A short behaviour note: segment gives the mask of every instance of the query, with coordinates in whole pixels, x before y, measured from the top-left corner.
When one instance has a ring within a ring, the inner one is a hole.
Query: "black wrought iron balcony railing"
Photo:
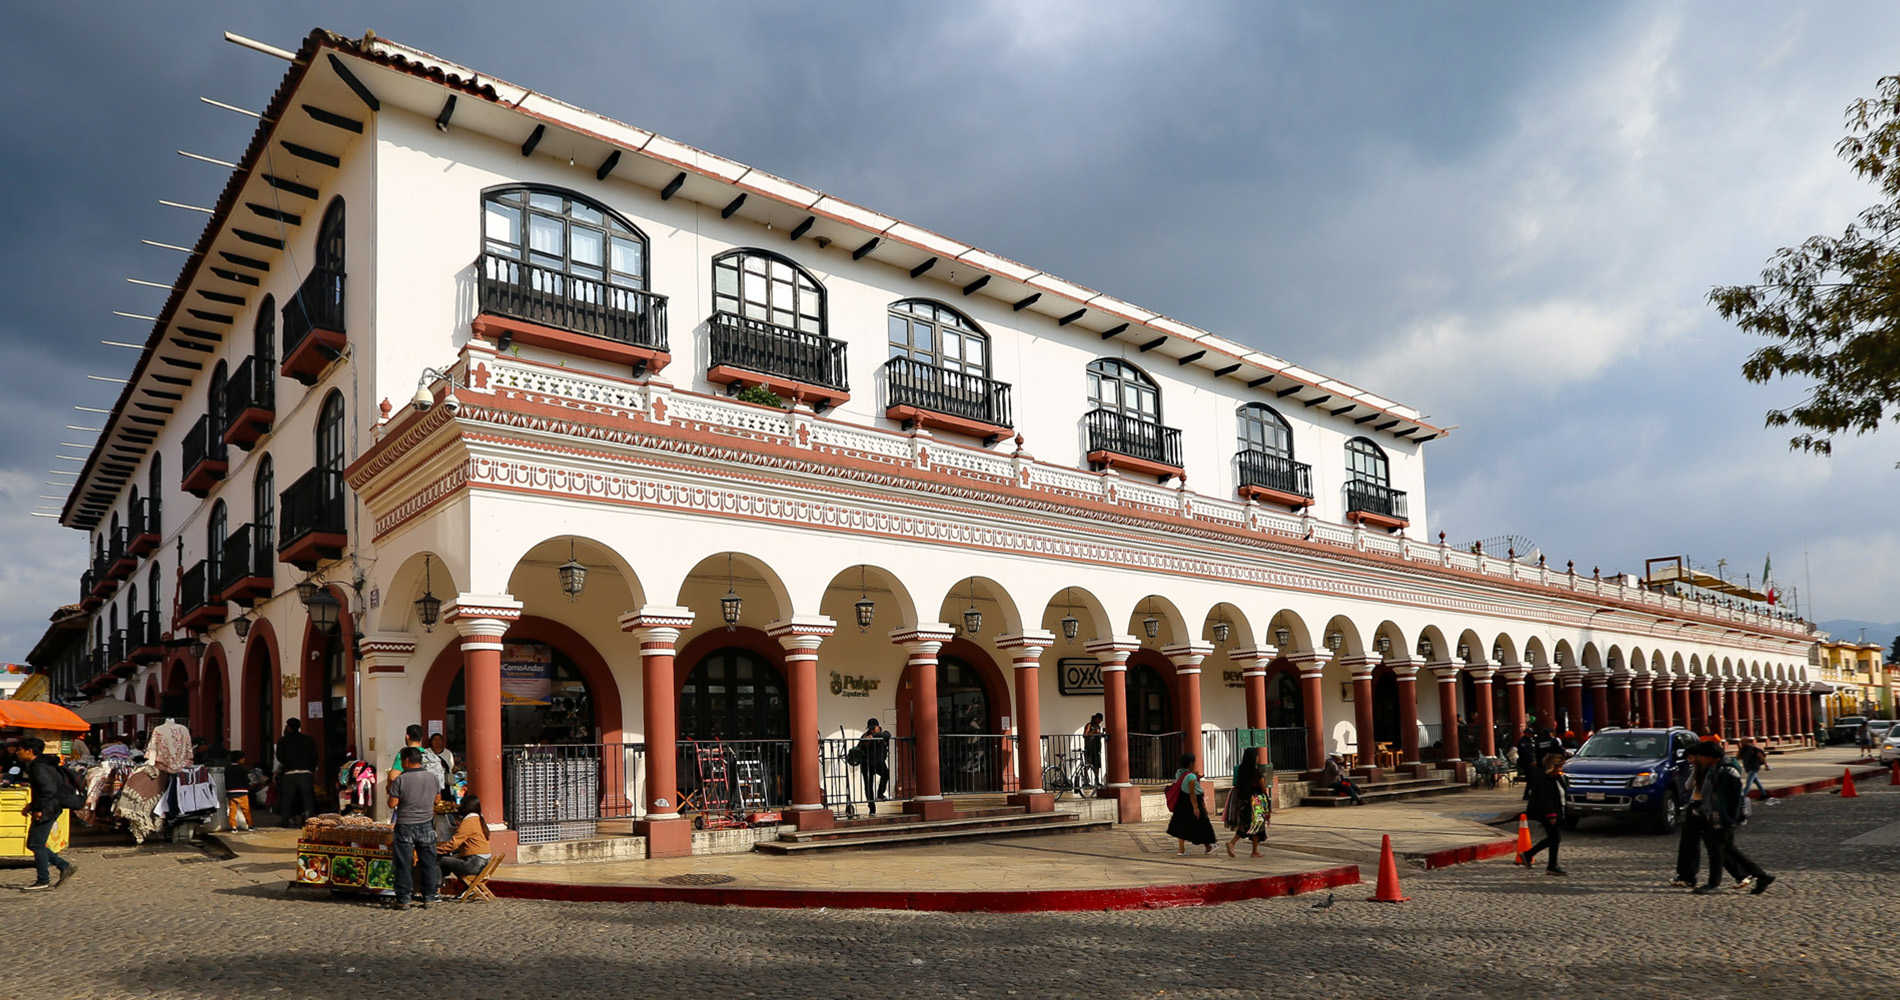
[[[823,335],[805,332],[727,313],[716,313],[709,319],[710,367],[726,366],[779,377],[796,382],[845,391],[849,390],[846,366],[846,343]]]
[[[91,563],[90,575],[95,585],[110,577],[110,567],[113,561],[109,553],[105,548],[96,552]]]
[[[111,530],[107,551],[108,561],[115,563],[127,558],[130,533],[127,527],[122,526]]]
[[[1347,482],[1344,488],[1348,513],[1363,513],[1409,521],[1406,493],[1378,483],[1355,479]]]
[[[667,323],[667,298],[652,292],[619,286],[599,279],[583,277],[493,253],[484,253],[477,262],[479,312],[667,352],[668,348]]]
[[[210,414],[205,414],[198,419],[184,438],[182,445],[182,459],[187,478],[202,462],[227,462],[227,448],[221,436],[221,419],[216,419]]]
[[[179,602],[181,618],[188,617],[196,610],[206,607],[212,602],[209,561],[201,559],[186,569],[180,577]]]
[[[106,661],[108,667],[125,661],[129,655],[128,630],[124,629],[117,629],[108,634],[106,648],[107,652]]]
[[[346,507],[343,478],[340,472],[312,468],[281,494],[281,520],[278,543],[280,552],[313,535],[340,535],[345,533],[345,519]]]
[[[240,362],[230,375],[226,387],[226,404],[223,425],[230,427],[237,425],[248,411],[254,410],[274,412],[274,388],[277,374],[270,366],[260,362],[254,355]]]
[[[1084,415],[1089,453],[1104,452],[1124,456],[1177,469],[1182,467],[1181,430],[1099,407]]]
[[[273,577],[275,570],[275,559],[266,527],[254,524],[245,524],[231,532],[224,544],[216,588],[220,592],[225,592],[235,585],[250,579],[267,579]]]
[[[984,377],[951,370],[899,356],[888,361],[882,369],[886,384],[886,407],[908,406],[994,426],[1012,427],[1010,385]]]
[[[158,535],[162,533],[161,516],[161,508],[159,500],[153,497],[141,497],[131,505],[130,516],[131,535],[135,538],[145,535]]]
[[[1266,452],[1249,449],[1238,453],[1239,485],[1243,487],[1257,487],[1299,497],[1312,498],[1311,467],[1286,457]]]
[[[97,576],[93,570],[89,569],[82,573],[80,580],[80,596],[82,601],[91,598]]]
[[[309,333],[319,329],[347,335],[345,324],[345,274],[339,270],[325,268],[312,271],[282,308],[283,320],[283,352],[286,359],[296,354]]]
[[[148,610],[134,612],[129,616],[128,641],[131,650],[151,649],[160,646],[160,632],[157,612]]]

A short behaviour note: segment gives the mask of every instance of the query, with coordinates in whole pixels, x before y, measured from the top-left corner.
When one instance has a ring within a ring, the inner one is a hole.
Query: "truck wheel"
[[[1660,834],[1672,834],[1678,831],[1682,820],[1680,806],[1674,792],[1667,792],[1664,797],[1662,806],[1653,821],[1653,831]]]

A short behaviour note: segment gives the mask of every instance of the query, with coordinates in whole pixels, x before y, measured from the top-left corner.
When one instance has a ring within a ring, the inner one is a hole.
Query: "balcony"
[[[225,620],[226,610],[224,602],[212,593],[210,568],[207,560],[199,560],[184,571],[180,580],[178,628],[190,630],[204,630]]]
[[[270,540],[262,527],[246,523],[231,533],[224,545],[222,566],[218,575],[217,592],[221,599],[250,606],[270,596],[274,588],[275,563],[271,551]]]
[[[884,379],[886,416],[910,426],[917,425],[983,438],[988,445],[1012,432],[1010,385],[983,377],[955,371],[901,357],[889,360],[881,370]]]
[[[96,582],[97,576],[93,570],[89,569],[82,573],[80,580],[80,603],[83,611],[91,612],[104,604],[104,595],[97,592]]]
[[[129,665],[128,631],[123,628],[108,633],[104,663],[105,669],[116,672],[123,665]]]
[[[122,526],[112,531],[108,545],[108,562],[107,573],[113,580],[124,581],[136,567],[137,559],[129,550],[130,531],[127,527]]]
[[[1313,505],[1310,466],[1276,454],[1249,449],[1237,454],[1238,488],[1242,498],[1281,505],[1297,510]]]
[[[274,420],[274,397],[275,373],[270,371],[254,357],[247,357],[233,371],[227,382],[223,438],[224,444],[236,446],[247,451],[270,430]]]
[[[183,490],[199,498],[205,498],[213,485],[224,478],[228,470],[227,450],[224,441],[217,434],[217,423],[211,414],[205,414],[195,423],[183,441],[182,454],[185,471],[181,486]]]
[[[157,550],[160,540],[160,507],[156,498],[144,497],[133,504],[131,509],[127,550],[133,557],[144,557]]]
[[[1393,531],[1409,526],[1406,493],[1383,485],[1363,480],[1350,480],[1345,486],[1347,520]]]
[[[1087,459],[1093,467],[1131,470],[1165,479],[1183,474],[1180,430],[1098,407],[1085,415],[1088,454]]]
[[[471,326],[476,337],[493,340],[502,348],[519,343],[629,366],[636,374],[663,369],[669,361],[666,297],[571,274],[486,252],[477,260],[477,316]]]
[[[324,369],[341,355],[347,343],[347,333],[344,320],[345,284],[343,271],[320,269],[311,273],[282,309],[284,352],[280,373],[306,386],[314,384]]]
[[[128,637],[129,649],[129,658],[134,664],[152,663],[163,659],[164,653],[158,611],[134,611],[129,619]]]
[[[347,502],[341,472],[312,469],[281,494],[281,521],[277,548],[279,561],[290,563],[306,571],[314,570],[321,561],[339,558],[347,541],[345,518]]]
[[[88,574],[91,584],[90,596],[99,599],[106,599],[116,592],[120,581],[112,576],[109,571],[112,561],[108,553],[102,551],[96,555],[92,563],[92,567]]]
[[[731,386],[762,386],[787,399],[808,401],[820,412],[849,398],[845,342],[727,313],[716,313],[709,319],[710,381]]]

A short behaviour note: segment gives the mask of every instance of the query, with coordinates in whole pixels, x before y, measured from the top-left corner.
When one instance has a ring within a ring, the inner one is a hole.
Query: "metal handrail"
[[[1288,457],[1252,449],[1239,451],[1237,458],[1240,485],[1258,487],[1309,499],[1313,496],[1311,484],[1311,465],[1295,461]]]
[[[781,377],[803,383],[849,391],[845,342],[819,334],[814,334],[722,312],[709,318],[710,367],[729,366]]]
[[[597,278],[586,277],[488,252],[476,261],[479,311],[661,351],[668,350],[667,297],[649,291],[620,286]]]
[[[1344,487],[1348,512],[1362,512],[1408,520],[1406,492],[1366,480],[1354,479],[1348,481]]]
[[[1176,468],[1182,467],[1181,431],[1155,422],[1134,417],[1106,408],[1096,408],[1085,415],[1089,452],[1106,452],[1145,460]]]
[[[287,359],[296,352],[310,332],[318,328],[346,335],[344,312],[345,275],[343,271],[330,268],[319,268],[310,273],[282,308],[284,355]]]
[[[978,375],[948,369],[909,358],[891,358],[880,370],[885,380],[887,406],[909,405],[924,410],[1003,427],[1013,427],[1009,384]]]

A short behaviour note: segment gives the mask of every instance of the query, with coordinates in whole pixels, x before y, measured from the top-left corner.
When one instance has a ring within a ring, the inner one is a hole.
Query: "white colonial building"
[[[960,792],[1008,792],[1037,810],[1044,750],[1065,751],[1095,712],[1106,716],[1109,795],[1138,812],[1134,783],[1169,773],[1183,745],[1230,766],[1235,730],[1270,729],[1277,766],[1304,769],[1335,750],[1381,771],[1486,755],[1530,713],[1577,731],[1640,719],[1797,740],[1807,731],[1807,624],[1645,592],[1619,580],[1449,546],[1429,526],[1423,447],[1443,434],[1415,409],[986,251],[391,42],[316,33],[302,44],[183,270],[62,516],[92,537],[93,565],[82,587],[94,638],[83,686],[187,714],[196,731],[259,753],[289,718],[302,718],[333,763],[351,746],[383,765],[413,722],[446,732],[496,824],[509,815],[504,746],[586,746],[643,755],[634,775],[599,764],[598,806],[637,818],[657,855],[687,850],[678,789],[697,759],[675,742],[743,741],[766,766],[765,797],[807,826],[824,826],[840,796],[843,744],[876,716],[900,738],[895,791],[926,815],[942,813]]]

